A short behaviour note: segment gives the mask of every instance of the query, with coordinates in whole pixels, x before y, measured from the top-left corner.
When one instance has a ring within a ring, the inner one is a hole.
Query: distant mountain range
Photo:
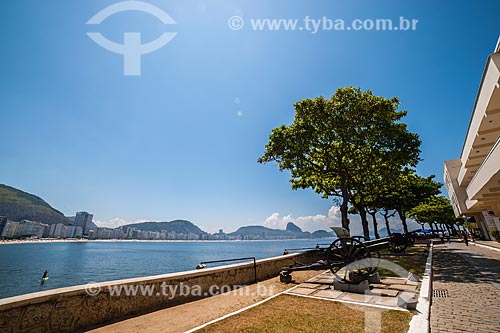
[[[66,217],[59,211],[55,209],[39,197],[6,185],[0,184],[0,216],[5,216],[12,221],[30,220],[50,224],[62,223],[66,225],[74,224],[75,216]],[[302,231],[302,229],[290,221],[285,230],[268,228],[264,226],[246,226],[226,235],[244,239],[280,239],[284,238],[289,239],[325,238],[334,236],[332,232],[321,230],[316,231],[312,233]],[[191,222],[186,220],[176,220],[168,222],[146,222],[129,224],[122,226],[125,228],[130,227],[145,231],[161,232],[162,231],[173,232],[177,234],[186,234],[207,235],[209,234]],[[92,222],[89,228],[93,229],[98,227]]]
[[[311,238],[325,238],[336,237],[334,233],[332,232],[328,232],[324,230],[318,230],[311,233]]]
[[[178,234],[188,234],[190,233],[200,235],[204,235],[209,234],[202,230],[197,226],[190,221],[182,220],[175,220],[168,222],[146,222],[138,223],[123,225],[124,228],[129,227],[135,228],[144,231],[148,231],[159,232],[163,230],[170,232],[174,232]]]
[[[302,231],[302,229],[290,221],[287,225],[285,230],[277,229],[273,229],[262,226],[248,226],[240,227],[237,231],[227,234],[230,236],[238,236],[244,239],[257,239],[280,238],[293,238],[297,239],[312,238],[319,238],[334,237],[333,233],[322,230],[319,230],[312,233]]]
[[[62,223],[66,225],[70,224],[72,222],[59,211],[50,206],[49,204],[39,197],[0,183],[0,216],[4,216],[13,221],[30,220],[36,221],[48,224],[53,224]]]

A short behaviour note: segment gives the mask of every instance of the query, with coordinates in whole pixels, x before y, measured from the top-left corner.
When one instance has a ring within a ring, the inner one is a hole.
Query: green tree
[[[382,209],[382,205],[385,199],[385,194],[386,184],[391,182],[394,177],[400,172],[398,163],[390,163],[382,160],[365,166],[355,175],[355,186],[356,190],[351,194],[351,202],[356,208],[356,212],[360,212],[364,235],[368,234],[368,221],[366,220],[367,214],[371,216],[373,225],[374,235],[376,239],[380,238],[378,230],[378,224],[376,216],[379,209]],[[389,234],[388,220],[386,220]]]
[[[382,193],[379,197],[381,201],[378,205],[386,211],[395,210],[398,214],[403,226],[404,232],[408,232],[408,228],[406,220],[408,213],[415,207],[432,197],[441,193],[440,188],[442,187],[442,183],[434,181],[435,175],[432,175],[428,177],[422,177],[415,174],[414,170],[410,169],[404,169],[403,171],[397,174],[397,177],[392,178],[381,191]]]
[[[426,223],[429,224],[430,228],[435,231],[434,224],[440,224],[451,225],[455,224],[457,220],[454,214],[453,209],[449,201],[446,197],[442,196],[432,196],[415,207],[409,212],[409,216],[422,225]]]
[[[375,95],[370,91],[362,91],[358,88],[349,87],[338,89],[328,100],[323,97],[302,100],[294,104],[295,112],[294,122],[290,126],[283,125],[273,130],[263,156],[257,161],[264,163],[273,161],[277,163],[281,171],[290,170],[292,189],[310,188],[325,198],[333,197],[339,200],[341,210],[343,227],[349,230],[348,208],[349,202],[356,206],[365,204],[357,200],[351,201],[356,193],[363,193],[364,185],[370,170],[379,165],[392,170],[398,170],[407,165],[414,166],[418,161],[420,141],[417,134],[409,132],[405,124],[398,122],[406,115],[407,111],[398,111],[399,103],[397,98],[388,99]],[[366,223],[365,237],[369,237]]]
[[[390,223],[389,218],[393,217],[396,213],[396,211],[391,211],[390,209],[386,208],[381,208],[379,211],[379,212],[384,218],[385,223],[388,235],[391,235],[392,233],[390,226]]]
[[[366,234],[368,233],[369,234],[368,224],[367,223],[366,218],[367,214],[371,216],[372,218],[373,225],[374,235],[376,239],[379,239],[380,237],[378,230],[378,225],[376,217],[377,210],[376,209],[364,208],[359,208],[362,210],[358,210],[355,206],[351,206],[348,211],[349,214],[356,214],[361,216],[362,223],[364,236],[366,239]],[[363,218],[365,219],[366,223],[363,223]],[[368,230],[368,231],[365,231],[365,227]]]

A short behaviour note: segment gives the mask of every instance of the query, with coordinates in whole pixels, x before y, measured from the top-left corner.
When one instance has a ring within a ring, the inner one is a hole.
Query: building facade
[[[90,222],[92,222],[93,218],[93,214],[89,214],[88,212],[77,212],[75,218],[75,225],[81,227],[84,235],[88,235],[89,234],[90,226]]]
[[[1,216],[0,217],[0,236],[2,235],[3,231],[4,230],[6,226],[8,221],[7,217]]]
[[[475,222],[484,239],[491,239],[490,233],[495,230],[500,230],[500,37],[493,53],[488,56],[466,136],[460,158],[444,162],[444,180],[456,217],[467,217],[469,221]]]
[[[7,238],[42,238],[46,235],[49,228],[48,224],[26,220],[24,220],[19,222],[7,221],[5,225],[0,234],[0,236]]]

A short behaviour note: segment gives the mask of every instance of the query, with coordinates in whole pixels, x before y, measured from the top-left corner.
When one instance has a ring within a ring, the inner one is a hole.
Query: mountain
[[[123,225],[124,228],[129,227],[135,228],[144,231],[154,231],[159,232],[163,230],[170,232],[189,234],[190,233],[199,235],[203,235],[208,234],[202,230],[191,222],[184,220],[175,220],[168,222],[146,222],[138,223]]]
[[[284,239],[282,238],[291,239],[306,239],[311,238],[311,232],[303,232],[301,228],[290,222],[287,225],[287,230],[273,229],[258,225],[254,226],[247,226],[241,227],[236,231],[227,235],[231,236],[238,236],[242,238],[249,239]]]
[[[296,234],[293,232],[288,230],[272,229],[262,226],[248,226],[240,227],[237,231],[227,234],[230,236],[239,236],[243,238],[263,239],[270,238],[296,238]]]
[[[9,220],[16,221],[20,221],[24,219],[50,224],[62,223],[66,225],[72,223],[61,212],[55,209],[45,202],[42,198],[3,184],[0,184],[0,216],[6,216]]]
[[[328,232],[324,230],[316,230],[318,231],[314,231],[311,235],[311,238],[329,238],[334,237],[331,232]]]
[[[379,228],[379,235],[382,237],[386,237],[388,234],[387,229],[385,226],[381,228]],[[402,233],[404,232],[402,228],[403,227],[395,227],[391,226],[391,232],[394,233]],[[374,239],[373,231],[370,232],[371,237],[373,237]]]
[[[295,239],[325,238],[330,238],[335,236],[331,233],[324,230],[319,230],[312,233],[302,231],[302,229],[290,221],[287,225],[286,230],[277,229],[273,229],[258,225],[254,226],[247,226],[241,227],[236,231],[227,235],[230,236],[237,236],[243,239],[274,239],[278,238]]]
[[[296,225],[292,222],[288,222],[290,223],[287,223],[286,230],[296,233],[302,233],[302,229]]]
[[[288,222],[285,230],[293,232],[295,234],[295,238],[303,239],[305,238],[309,238],[311,237],[311,233],[302,231],[303,230],[292,222]]]

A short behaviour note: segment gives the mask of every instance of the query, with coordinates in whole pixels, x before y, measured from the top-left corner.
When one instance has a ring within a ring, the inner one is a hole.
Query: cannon
[[[292,279],[291,273],[295,271],[314,270],[330,270],[338,281],[351,284],[358,283],[376,272],[380,257],[379,251],[387,249],[394,253],[401,253],[405,251],[407,247],[413,244],[415,240],[415,232],[403,233],[394,233],[389,236],[380,239],[368,240],[361,236],[350,236],[349,231],[344,228],[338,227],[332,227],[338,238],[326,247],[317,246],[314,251],[322,251],[322,259],[314,263],[309,265],[298,263],[282,268],[280,275],[280,281],[286,283],[290,283]],[[337,274],[343,267],[347,267],[342,275]],[[355,262],[363,260],[363,265],[356,265]]]

